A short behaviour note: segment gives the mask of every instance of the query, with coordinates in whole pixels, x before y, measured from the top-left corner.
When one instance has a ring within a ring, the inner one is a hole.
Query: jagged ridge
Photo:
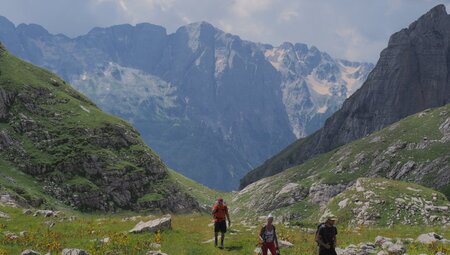
[[[450,102],[450,28],[450,16],[446,13],[444,5],[438,5],[407,28],[400,31],[391,36],[388,47],[382,51],[379,61],[361,88],[348,99],[344,103],[341,109],[331,116],[326,122],[324,127],[312,135],[298,141],[292,144],[257,168],[248,173],[241,181],[241,188],[261,178],[278,173],[288,168],[302,163],[314,156],[328,151],[380,129],[409,115],[431,107],[438,107]]]

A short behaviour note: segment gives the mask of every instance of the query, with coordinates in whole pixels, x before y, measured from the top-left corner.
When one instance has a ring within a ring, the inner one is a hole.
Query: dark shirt
[[[322,224],[319,228],[318,233],[320,236],[322,241],[327,244],[331,245],[335,245],[336,243],[337,228],[334,226],[327,226],[326,224]]]

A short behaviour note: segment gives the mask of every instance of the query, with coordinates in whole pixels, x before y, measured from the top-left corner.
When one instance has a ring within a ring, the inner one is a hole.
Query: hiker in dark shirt
[[[336,250],[335,252],[336,245],[336,241],[337,229],[334,225],[336,224],[337,217],[333,215],[329,215],[327,218],[326,222],[319,225],[318,228],[316,235],[316,242],[318,243],[319,247],[319,255],[337,255]]]

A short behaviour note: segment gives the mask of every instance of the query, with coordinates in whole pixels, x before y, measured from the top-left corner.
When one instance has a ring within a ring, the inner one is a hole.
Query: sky
[[[134,24],[147,22],[165,27],[170,34],[181,26],[198,21],[206,21],[226,32],[239,35],[242,39],[275,45],[288,41],[294,43],[298,42],[313,45],[335,57],[356,61],[376,62],[382,49],[386,47],[390,35],[407,26],[437,4],[444,4],[450,13],[450,0],[439,1],[433,0],[0,0],[0,15],[4,16],[17,25],[21,23],[34,23],[44,26],[50,33],[61,33],[73,37],[84,34],[95,27],[105,27],[126,23]]]

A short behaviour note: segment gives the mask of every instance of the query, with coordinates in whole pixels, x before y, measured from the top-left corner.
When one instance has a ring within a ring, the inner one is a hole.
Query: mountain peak
[[[446,8],[444,4],[440,4],[430,9],[430,11],[423,16],[426,16],[428,15],[432,17],[443,16],[447,16]]]
[[[194,32],[199,33],[213,33],[219,30],[211,24],[207,22],[203,21],[199,21],[201,22],[196,22],[188,24],[179,28],[178,30],[186,30],[190,32],[190,33]]]
[[[341,109],[328,118],[322,129],[307,138],[299,140],[280,153],[267,161],[261,166],[250,172],[241,180],[241,188],[263,177],[275,174],[289,167],[300,164],[313,157],[365,136],[414,113],[430,108],[438,107],[450,103],[450,87],[448,63],[448,57],[450,53],[450,18],[443,5],[438,5],[422,16],[407,29],[403,29],[391,36],[388,46],[381,52],[379,61],[360,89],[345,101]],[[315,47],[311,47],[310,52],[317,50]]]
[[[434,29],[444,22],[448,23],[450,19],[448,13],[447,15],[446,7],[442,4],[436,6],[431,9],[426,13],[420,17],[417,21],[413,22],[408,28],[410,31],[417,29],[421,30],[427,30]]]

